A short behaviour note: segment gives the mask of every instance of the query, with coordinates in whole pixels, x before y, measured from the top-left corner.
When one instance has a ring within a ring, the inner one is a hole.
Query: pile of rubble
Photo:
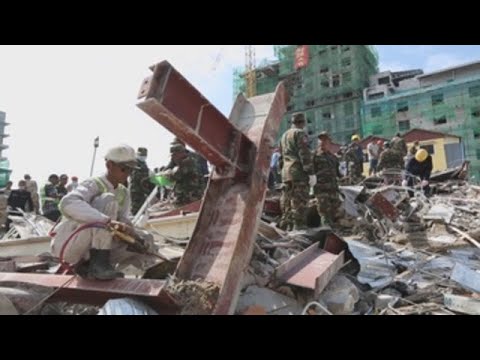
[[[321,227],[302,232],[285,232],[274,226],[275,215],[269,214],[260,223],[249,266],[244,272],[235,314],[297,314],[317,315],[336,314],[371,315],[442,314],[480,314],[480,188],[459,180],[448,180],[433,186],[435,195],[428,197],[416,190],[411,194],[408,189],[396,186],[382,186],[370,189],[360,186],[342,186],[345,216],[334,229]],[[147,279],[163,279],[167,281],[165,289],[181,305],[181,314],[210,314],[219,289],[212,284],[176,281],[172,275],[188,244],[188,239],[162,234],[162,229],[153,227],[151,231],[162,255],[169,260],[144,273],[130,274]],[[26,302],[26,293],[32,293],[31,287],[21,289],[3,281],[0,285],[0,301],[4,310],[10,313],[61,314],[155,314],[145,303],[133,299],[113,300],[101,307],[61,303],[34,305],[50,294],[44,287]],[[43,255],[34,257],[5,257],[0,260],[1,272],[30,272],[52,274],[59,268],[54,258]],[[14,222],[20,234],[25,227],[25,235],[44,236],[50,224],[43,224],[43,218],[34,219],[27,216]],[[172,208],[166,203],[158,203],[146,213],[153,217]]]
[[[282,267],[298,258],[315,243],[322,247],[319,235],[327,229],[313,229],[302,234],[284,233],[270,226],[267,234],[264,226],[259,231],[253,257],[243,283],[237,313],[246,314],[390,314],[480,314],[480,218],[480,188],[461,181],[447,181],[433,186],[436,195],[427,198],[420,191],[414,191],[412,198],[406,188],[391,186],[381,187],[369,190],[361,187],[342,187],[347,215],[342,224],[354,226],[339,226],[336,230],[348,249],[342,266],[320,267],[303,260],[303,278],[312,277],[317,280],[329,280],[328,284],[319,294],[313,282],[310,286],[286,279],[282,275]]]

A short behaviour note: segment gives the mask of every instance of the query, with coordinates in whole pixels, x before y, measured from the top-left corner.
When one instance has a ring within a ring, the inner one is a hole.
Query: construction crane
[[[254,45],[245,45],[245,69],[246,91],[246,97],[248,98],[252,97],[256,95],[256,71],[255,73],[256,63],[255,50]]]

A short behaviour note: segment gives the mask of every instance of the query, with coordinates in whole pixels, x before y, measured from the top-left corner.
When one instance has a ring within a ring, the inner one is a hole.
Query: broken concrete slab
[[[250,307],[255,305],[260,306],[270,315],[298,315],[302,313],[302,308],[295,299],[286,296],[269,289],[259,287],[254,285],[247,288],[245,292],[241,294],[236,309],[236,313],[243,313]]]
[[[480,299],[477,299],[469,297],[451,294],[444,294],[444,304],[451,310],[467,314],[474,315],[480,315]]]
[[[423,218],[425,220],[441,220],[445,222],[446,224],[450,224],[455,213],[455,208],[453,207],[442,204],[434,204]]]

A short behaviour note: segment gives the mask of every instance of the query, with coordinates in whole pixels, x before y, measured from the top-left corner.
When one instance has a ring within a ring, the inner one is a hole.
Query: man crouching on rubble
[[[105,156],[107,173],[101,177],[87,179],[61,200],[59,208],[63,216],[62,220],[52,232],[53,237],[51,247],[52,253],[56,256],[61,256],[62,248],[68,239],[80,226],[93,223],[99,223],[115,227],[121,232],[133,236],[142,236],[135,232],[128,217],[129,216],[131,200],[129,191],[123,184],[136,166],[136,155],[134,149],[127,145],[120,145],[109,150]],[[75,271],[81,276],[101,280],[108,280],[125,276],[120,272],[115,270],[112,264],[133,265],[139,268],[145,267],[148,256],[128,251],[127,244],[119,240],[106,228],[95,228],[91,227],[81,231],[64,247],[63,260],[70,264],[75,264]],[[150,242],[149,249],[153,248],[153,238],[151,237],[144,242]]]

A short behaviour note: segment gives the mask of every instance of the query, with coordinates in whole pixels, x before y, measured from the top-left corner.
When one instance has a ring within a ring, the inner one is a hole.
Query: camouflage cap
[[[137,150],[137,155],[142,156],[147,156],[148,152],[147,148],[143,147],[139,147]]]
[[[171,143],[171,145],[182,144],[180,145],[185,145],[185,142],[184,142],[177,137],[175,137]]]
[[[327,131],[323,131],[318,135],[318,139],[323,139],[327,138],[330,139],[330,136]]]
[[[170,148],[170,154],[178,153],[181,152],[185,152],[186,150],[185,146],[181,144],[177,143],[178,144],[172,144],[172,146]]]
[[[297,113],[292,116],[292,123],[296,123],[305,122],[305,115],[302,113]]]

